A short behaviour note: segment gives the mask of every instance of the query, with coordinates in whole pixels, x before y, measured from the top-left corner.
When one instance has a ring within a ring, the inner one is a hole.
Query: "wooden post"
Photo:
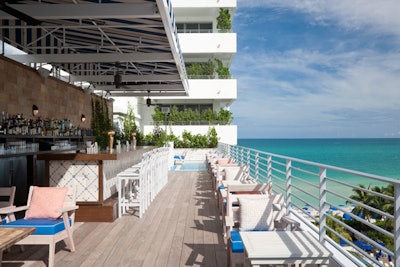
[[[115,131],[110,131],[108,132],[109,140],[109,149],[110,153],[113,153],[113,146]]]
[[[136,150],[136,141],[137,143],[136,138],[136,133],[134,133],[136,132],[132,133],[132,149],[135,150]]]

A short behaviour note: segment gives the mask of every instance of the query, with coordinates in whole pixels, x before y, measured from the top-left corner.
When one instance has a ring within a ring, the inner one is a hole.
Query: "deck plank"
[[[137,214],[124,216],[111,223],[77,223],[74,236],[76,251],[72,254],[62,241],[57,244],[55,262],[56,267],[73,266],[192,266],[226,266],[226,250],[221,229],[221,224],[215,199],[212,190],[208,172],[170,172],[168,183],[156,197],[142,218],[138,218]],[[43,267],[47,265],[48,252],[46,246],[25,246],[25,251],[21,252],[18,246],[13,246],[10,252],[3,254],[3,266],[8,267],[22,266]]]

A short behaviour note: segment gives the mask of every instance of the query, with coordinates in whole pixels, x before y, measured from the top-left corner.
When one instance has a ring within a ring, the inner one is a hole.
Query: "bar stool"
[[[118,202],[119,206],[118,213],[118,217],[120,217],[127,212],[129,208],[138,207],[139,211],[139,216],[141,219],[145,209],[144,206],[143,196],[145,195],[145,184],[143,181],[142,165],[136,165],[138,166],[133,166],[121,172],[117,175],[118,181]]]

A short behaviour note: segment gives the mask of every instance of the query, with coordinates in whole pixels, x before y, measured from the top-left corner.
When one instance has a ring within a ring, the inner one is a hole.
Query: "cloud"
[[[284,1],[278,0],[238,0],[238,9],[242,8],[253,8],[257,7],[272,8],[277,10],[288,9],[308,14],[314,23],[323,24],[330,24],[335,23],[343,29],[353,30],[362,28],[380,34],[392,34],[396,36],[400,39],[400,2],[396,0],[354,0],[350,1],[346,0],[335,0],[334,2],[330,0],[288,0]]]
[[[284,132],[292,137],[320,135],[335,137],[339,134],[348,137],[350,132],[360,135],[365,134],[383,137],[379,130],[387,132],[397,132],[399,128],[400,116],[400,95],[398,84],[400,56],[396,54],[390,55],[363,51],[339,54],[325,54],[313,51],[297,50],[285,52],[281,54],[258,54],[254,56],[247,54],[240,59],[240,66],[246,67],[237,70],[240,77],[238,81],[238,101],[233,106],[234,114],[240,114],[238,121],[245,121],[254,127],[260,127],[260,136],[271,133],[271,128],[275,129],[277,134]],[[384,122],[394,127],[383,126]],[[254,131],[247,134],[254,134]]]
[[[400,76],[400,55],[397,43],[400,39],[400,18],[394,10],[400,10],[400,1],[356,1],[336,0],[334,5],[331,1],[275,1],[271,0],[253,1],[238,0],[238,8],[234,23],[238,31],[238,52],[230,69],[238,81],[238,100],[231,106],[239,131],[239,137],[375,137],[400,136],[400,91],[398,80]]]

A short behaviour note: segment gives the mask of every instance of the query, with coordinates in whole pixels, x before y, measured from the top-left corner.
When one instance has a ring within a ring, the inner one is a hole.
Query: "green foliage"
[[[391,214],[394,214],[394,203],[385,198],[376,195],[360,189],[353,189],[354,194],[350,196],[350,198],[359,202],[377,209],[379,209]],[[352,213],[358,216],[359,214],[363,218],[367,219],[370,222],[372,218],[375,219],[382,219],[382,216],[371,211],[361,206],[357,206],[353,209]],[[394,188],[391,184],[386,187],[381,187],[375,186],[371,188],[370,184],[367,189],[364,184],[359,184],[360,188],[369,190],[374,191],[378,193],[383,194],[394,197]]]
[[[182,120],[185,121],[191,122],[192,121],[199,121],[201,119],[200,116],[199,112],[195,111],[192,109],[185,108],[182,113]]]
[[[381,210],[393,215],[393,202],[381,197],[365,191],[362,189],[366,189],[390,196],[394,196],[394,188],[393,184],[390,184],[386,187],[380,187],[376,186],[371,188],[371,186],[366,187],[365,185],[359,184],[360,189],[353,188],[354,194],[350,196],[350,198],[362,203]],[[357,230],[372,239],[378,242],[383,242],[388,249],[394,251],[394,246],[393,239],[386,235],[357,220],[344,220],[339,216],[335,215],[334,217],[338,220],[346,224],[350,227]],[[372,218],[376,219],[373,224],[391,233],[394,233],[394,222],[392,219],[386,218],[369,211],[365,208],[357,206],[352,211],[353,214],[360,216],[367,220]],[[351,241],[358,238],[360,237],[349,231],[344,227],[327,216],[326,221],[327,225],[348,240]],[[337,242],[339,242],[339,237],[328,229],[327,231],[327,235]]]
[[[367,189],[378,193],[383,194],[394,197],[394,187],[392,183],[385,187],[383,186],[380,187],[378,186],[371,187],[370,185],[366,188],[366,186],[362,184],[359,184],[360,189],[353,189],[354,194],[350,196],[350,198],[364,204],[383,211],[393,215],[394,213],[394,202],[371,193],[361,189]],[[385,230],[389,232],[394,232],[394,221],[379,214],[377,214],[361,206],[356,206],[352,211],[352,213],[365,219],[369,221],[375,219],[374,224]],[[386,247],[393,250],[394,246],[393,239],[355,220],[350,220],[345,223],[358,230],[374,240],[378,240],[381,242],[385,243]]]
[[[196,110],[189,109],[185,108],[183,111],[179,111],[177,107],[173,106],[171,110],[170,114],[168,118],[168,124],[176,124],[177,122],[190,123],[188,122],[206,121],[212,124],[219,124],[223,125],[230,124],[233,120],[232,113],[228,110],[222,109],[217,113],[210,109],[204,110],[201,114]],[[159,126],[164,122],[166,122],[166,114],[162,113],[160,108],[156,107],[152,116],[155,125]]]
[[[340,234],[346,239],[350,241],[352,241],[352,239],[351,235],[347,232],[346,228],[333,220],[329,217],[327,217],[326,220],[326,224],[335,231]],[[340,242],[340,238],[335,234],[329,230],[327,230],[327,235],[331,238],[336,242],[338,243]],[[341,217],[338,215],[333,216],[338,220],[341,220]]]
[[[207,147],[211,148],[214,148],[218,146],[218,143],[219,139],[216,131],[214,127],[213,127],[209,130],[208,134],[209,138],[208,144],[209,146]]]
[[[209,76],[214,75],[216,67],[215,61],[209,60],[205,63],[192,63],[187,65],[186,67],[187,75],[191,75],[198,76],[208,75]]]
[[[157,106],[154,110],[154,113],[152,114],[152,118],[155,123],[156,121],[156,125],[158,125],[157,123],[164,121],[165,115],[166,114],[162,113],[160,108],[158,107]]]
[[[231,77],[230,71],[229,68],[224,66],[221,60],[217,59],[215,59],[216,63],[216,70],[215,70],[217,74],[218,74],[220,79],[230,79]]]
[[[227,79],[231,78],[231,76],[229,68],[224,66],[221,60],[217,59],[213,59],[215,60],[208,60],[208,62],[204,63],[192,63],[187,65],[186,67],[187,75],[191,76],[195,76],[201,79],[204,75],[205,76],[209,78],[213,77],[217,74],[218,74],[218,78],[223,79]]]
[[[93,98],[91,101],[92,109],[92,116],[91,127],[93,131],[93,135],[95,136],[95,139],[98,144],[100,148],[104,150],[108,145],[108,136],[107,132],[113,128],[109,114],[108,107],[106,98],[101,101],[97,98],[94,102]]]
[[[182,134],[183,144],[184,142],[185,147],[190,148],[204,148],[208,147],[208,138],[206,135],[196,134],[197,135],[193,135],[189,132],[185,131]]]
[[[210,109],[206,109],[208,110],[204,110],[201,115],[201,119],[203,120],[210,121],[215,121],[217,119],[214,112]]]
[[[182,117],[181,113],[176,106],[173,106],[171,109],[169,119],[170,122],[182,121]]]
[[[121,136],[117,135],[116,139],[122,141],[120,142],[124,144],[127,141],[131,142],[132,140],[132,133],[136,133],[136,139],[138,139],[138,128],[135,122],[135,117],[134,112],[132,106],[128,102],[127,114],[118,117],[118,119],[121,123],[123,128],[121,132]]]
[[[165,131],[159,127],[155,127],[153,131],[153,142],[155,146],[160,147],[164,146],[167,142],[167,135]]]
[[[218,114],[217,119],[222,124],[229,124],[233,121],[232,112],[228,111],[230,110],[221,109]]]
[[[150,145],[154,145],[160,147],[166,144],[171,141],[174,142],[174,148],[213,148],[217,147],[218,143],[218,138],[217,133],[214,127],[210,129],[207,135],[203,135],[199,134],[194,135],[187,131],[182,132],[182,138],[177,137],[172,133],[168,135],[165,131],[159,127],[155,127],[152,134],[149,134],[144,137],[146,144]]]
[[[231,21],[231,16],[228,9],[226,9],[220,8],[219,15],[217,18],[217,29],[224,30],[222,31],[227,31],[231,29],[232,26]]]

